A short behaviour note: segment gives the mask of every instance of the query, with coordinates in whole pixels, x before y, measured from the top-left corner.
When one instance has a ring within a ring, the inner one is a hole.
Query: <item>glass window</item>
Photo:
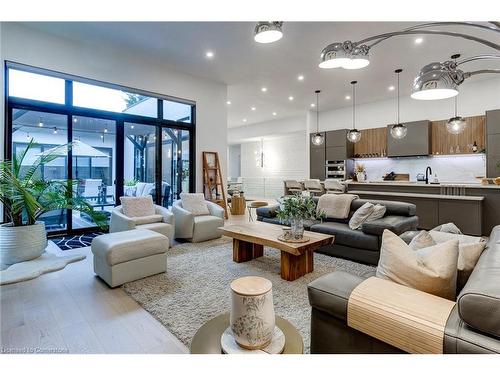
[[[156,161],[156,132],[156,126],[129,123],[125,123],[124,134],[124,196],[144,196],[151,195],[155,201],[156,189],[155,171]]]
[[[162,195],[162,204],[166,207],[170,206],[175,199],[179,199],[180,192],[189,192],[189,132],[175,129],[163,128],[162,131],[162,184],[163,188]]]
[[[119,112],[150,117],[158,117],[157,104],[157,99],[141,95],[104,87],[78,82],[73,82],[73,104],[76,106],[114,112]]]
[[[115,121],[103,119],[78,116],[73,116],[73,127],[73,178],[78,180],[78,187],[74,194],[85,199],[97,211],[103,211],[109,219],[111,211],[115,204],[115,176],[114,161],[116,138],[116,128]],[[93,221],[86,213],[73,212],[73,228],[82,228],[96,226]]]
[[[54,103],[63,104],[65,103],[65,81],[62,79],[13,69],[9,69],[8,72],[9,81],[8,90],[9,90],[8,95],[11,96]]]
[[[168,120],[179,122],[190,123],[192,122],[191,112],[192,106],[188,104],[176,102],[171,101],[163,100],[163,119]]]
[[[12,138],[13,155],[20,155],[26,148],[29,142],[33,139],[37,145],[30,150],[25,157],[21,165],[21,174],[27,171],[40,156],[43,153],[50,152],[51,149],[67,143],[67,117],[63,115],[42,112],[17,109],[13,109]],[[37,170],[36,178],[41,178],[46,181],[67,179],[67,155],[63,152],[61,156],[46,164]],[[45,222],[46,231],[64,230],[67,227],[66,210],[60,209],[48,212],[40,216],[40,219]]]

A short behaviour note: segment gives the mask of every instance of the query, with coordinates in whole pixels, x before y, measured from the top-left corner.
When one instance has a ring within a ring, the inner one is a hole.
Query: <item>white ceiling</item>
[[[446,60],[454,53],[461,53],[463,57],[483,53],[492,53],[492,49],[477,43],[459,38],[421,35],[425,39],[419,46],[414,43],[415,36],[396,37],[382,43],[371,51],[371,64],[364,69],[351,71],[340,69],[324,70],[317,67],[320,50],[331,42],[349,40],[355,41],[371,35],[405,28],[416,23],[366,22],[285,22],[283,28],[284,36],[280,41],[270,44],[258,44],[253,41],[254,22],[189,22],[135,23],[125,22],[25,23],[29,26],[75,40],[130,49],[157,58],[183,72],[223,82],[228,85],[228,98],[232,104],[228,106],[228,127],[234,127],[303,114],[315,100],[314,90],[321,89],[320,104],[321,110],[338,108],[350,105],[344,96],[350,94],[350,80],[358,80],[357,99],[360,104],[396,97],[396,90],[390,92],[387,87],[396,83],[395,68],[404,68],[401,78],[401,95],[409,95],[411,82],[419,69],[429,62]],[[493,33],[472,28],[454,27],[453,30],[461,30],[500,43],[500,38]],[[466,64],[469,70],[479,67],[498,67],[498,62],[483,62]],[[215,55],[213,59],[206,59],[205,52],[211,50]],[[479,75],[469,80],[487,79],[489,75]],[[300,73],[306,78],[301,83],[296,79]],[[263,86],[267,87],[267,93],[260,92]],[[293,101],[287,100],[290,95],[295,96]]]

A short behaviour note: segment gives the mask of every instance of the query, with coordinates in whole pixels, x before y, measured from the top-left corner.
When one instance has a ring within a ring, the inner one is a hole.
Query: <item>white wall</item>
[[[177,72],[171,67],[156,59],[141,55],[126,49],[116,49],[107,45],[91,45],[84,43],[78,43],[15,23],[3,23],[1,34],[1,55],[3,59],[89,78],[153,92],[197,101],[196,151],[196,191],[202,191],[202,151],[218,151],[224,176],[226,176],[227,156],[227,114],[226,107],[227,85]],[[1,135],[3,141],[4,132],[2,124]]]
[[[237,179],[235,178],[241,177],[241,144],[236,144],[234,145],[228,145],[228,178]]]
[[[243,189],[248,197],[277,198],[283,194],[283,179],[304,179],[306,176],[306,160],[303,155],[306,155],[305,130],[283,135],[263,138],[264,167],[260,166],[261,141],[254,141],[241,144],[241,176],[243,180]]]
[[[465,83],[460,86],[460,93],[458,97],[459,115],[465,116],[483,115],[485,111],[500,108],[500,79],[492,78],[469,84]],[[401,111],[401,121],[406,122],[420,120],[444,120],[453,116],[454,106],[454,98],[434,101],[424,101],[412,99],[408,97],[402,97],[400,105]],[[359,105],[356,109],[356,127],[360,129],[380,127],[395,123],[397,119],[397,98]],[[320,113],[320,130],[330,130],[348,128],[352,127],[352,106]]]

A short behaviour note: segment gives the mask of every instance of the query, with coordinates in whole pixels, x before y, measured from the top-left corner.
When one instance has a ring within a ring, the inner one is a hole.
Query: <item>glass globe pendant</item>
[[[392,126],[390,132],[391,132],[391,136],[395,139],[400,139],[404,138],[407,134],[407,127],[402,124],[397,124]]]
[[[397,96],[397,123],[391,127],[390,131],[391,135],[394,139],[403,139],[407,134],[407,127],[403,124],[400,121],[400,74],[402,71],[402,69],[396,69],[395,72],[397,75],[397,89],[398,87]]]
[[[319,146],[323,144],[324,142],[324,136],[323,134],[319,132],[319,96],[320,90],[315,90],[316,96],[316,120],[317,126],[316,133],[312,136],[311,141],[315,146]]]
[[[465,129],[467,125],[465,119],[459,116],[457,116],[449,119],[446,126],[447,131],[452,134],[457,135],[463,132]]]
[[[356,143],[360,141],[361,139],[361,132],[355,128],[355,111],[356,101],[355,90],[355,86],[357,83],[357,81],[351,81],[352,89],[352,93],[353,105],[352,109],[353,113],[353,128],[347,132],[347,140],[352,143]]]

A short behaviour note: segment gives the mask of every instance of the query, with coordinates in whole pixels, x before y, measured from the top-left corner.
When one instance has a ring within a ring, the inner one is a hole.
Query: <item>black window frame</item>
[[[162,144],[161,133],[164,128],[175,129],[189,132],[189,192],[194,192],[195,188],[196,158],[196,101],[189,100],[125,86],[78,76],[6,60],[4,64],[5,82],[4,89],[5,97],[4,158],[10,160],[13,152],[12,141],[13,113],[14,109],[45,112],[67,116],[67,143],[71,142],[73,138],[73,116],[93,117],[115,121],[116,126],[115,163],[115,197],[123,196],[124,146],[124,123],[132,123],[156,126],[156,159],[155,164],[156,202],[161,202]],[[100,86],[155,98],[158,106],[157,117],[152,117],[74,106],[73,101],[73,85],[74,81]],[[65,104],[60,104],[11,96],[9,96],[9,69],[13,69],[65,79]],[[164,120],[163,115],[163,100],[173,101],[191,105],[191,122]],[[67,226],[66,230],[50,232],[51,235],[74,234],[95,230],[96,227],[73,229],[71,213],[68,209]],[[67,160],[67,175],[72,176],[73,158],[70,149]],[[178,179],[175,191],[180,192],[182,179]],[[5,215],[2,221],[6,221]]]

